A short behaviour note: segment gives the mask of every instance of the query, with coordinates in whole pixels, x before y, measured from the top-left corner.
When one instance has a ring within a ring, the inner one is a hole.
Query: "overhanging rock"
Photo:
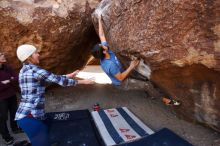
[[[111,48],[126,66],[133,58],[141,58],[143,67],[139,72],[145,75],[165,92],[167,92],[170,96],[175,97],[182,101],[182,106],[176,109],[178,114],[208,125],[220,131],[220,42],[220,10],[220,2],[217,0],[204,1],[190,0],[178,1],[174,0],[168,1],[136,0],[103,0],[93,14],[93,17],[97,17],[101,13],[106,36]],[[97,20],[94,18],[95,26],[97,27]]]

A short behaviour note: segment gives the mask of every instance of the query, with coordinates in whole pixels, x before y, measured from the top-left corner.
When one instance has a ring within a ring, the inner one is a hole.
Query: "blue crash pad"
[[[99,136],[93,124],[91,116],[89,111],[87,110],[81,110],[77,111],[63,112],[59,112],[47,113],[46,115],[47,119],[46,122],[49,128],[49,140],[52,146],[101,146]]]

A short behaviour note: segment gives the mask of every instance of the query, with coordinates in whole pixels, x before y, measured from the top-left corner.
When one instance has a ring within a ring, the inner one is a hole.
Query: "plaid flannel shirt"
[[[56,75],[45,70],[35,65],[31,64],[23,64],[23,66],[19,74],[19,84],[21,91],[21,98],[20,103],[18,109],[16,113],[15,120],[19,120],[31,114],[34,118],[40,119],[44,119],[45,110],[44,107],[45,99],[44,95],[45,91],[45,82],[57,83],[58,84],[62,86],[72,86],[77,84],[77,80],[70,79],[63,75]]]

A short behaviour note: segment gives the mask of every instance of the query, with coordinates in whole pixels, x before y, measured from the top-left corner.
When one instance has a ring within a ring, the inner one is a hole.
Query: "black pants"
[[[3,140],[4,139],[10,136],[8,128],[6,122],[7,124],[8,116],[8,111],[10,115],[10,125],[12,130],[17,128],[17,125],[15,120],[14,120],[17,108],[17,100],[16,96],[12,96],[12,97],[6,99],[0,100],[0,132],[2,136]]]

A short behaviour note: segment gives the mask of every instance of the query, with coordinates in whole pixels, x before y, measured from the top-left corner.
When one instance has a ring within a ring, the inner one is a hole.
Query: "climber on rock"
[[[132,61],[127,69],[124,69],[122,65],[116,56],[109,47],[108,43],[107,43],[102,24],[101,14],[98,18],[98,31],[101,44],[96,44],[93,48],[91,52],[93,56],[94,57],[101,60],[100,61],[101,67],[111,80],[113,85],[118,88],[125,90],[143,90],[147,92],[151,97],[161,97],[162,99],[162,96],[154,87],[150,81],[143,81],[131,78],[128,77],[131,72],[137,67],[140,61],[138,60],[134,60]],[[176,100],[164,97],[163,100],[167,105],[179,105],[180,103]]]

